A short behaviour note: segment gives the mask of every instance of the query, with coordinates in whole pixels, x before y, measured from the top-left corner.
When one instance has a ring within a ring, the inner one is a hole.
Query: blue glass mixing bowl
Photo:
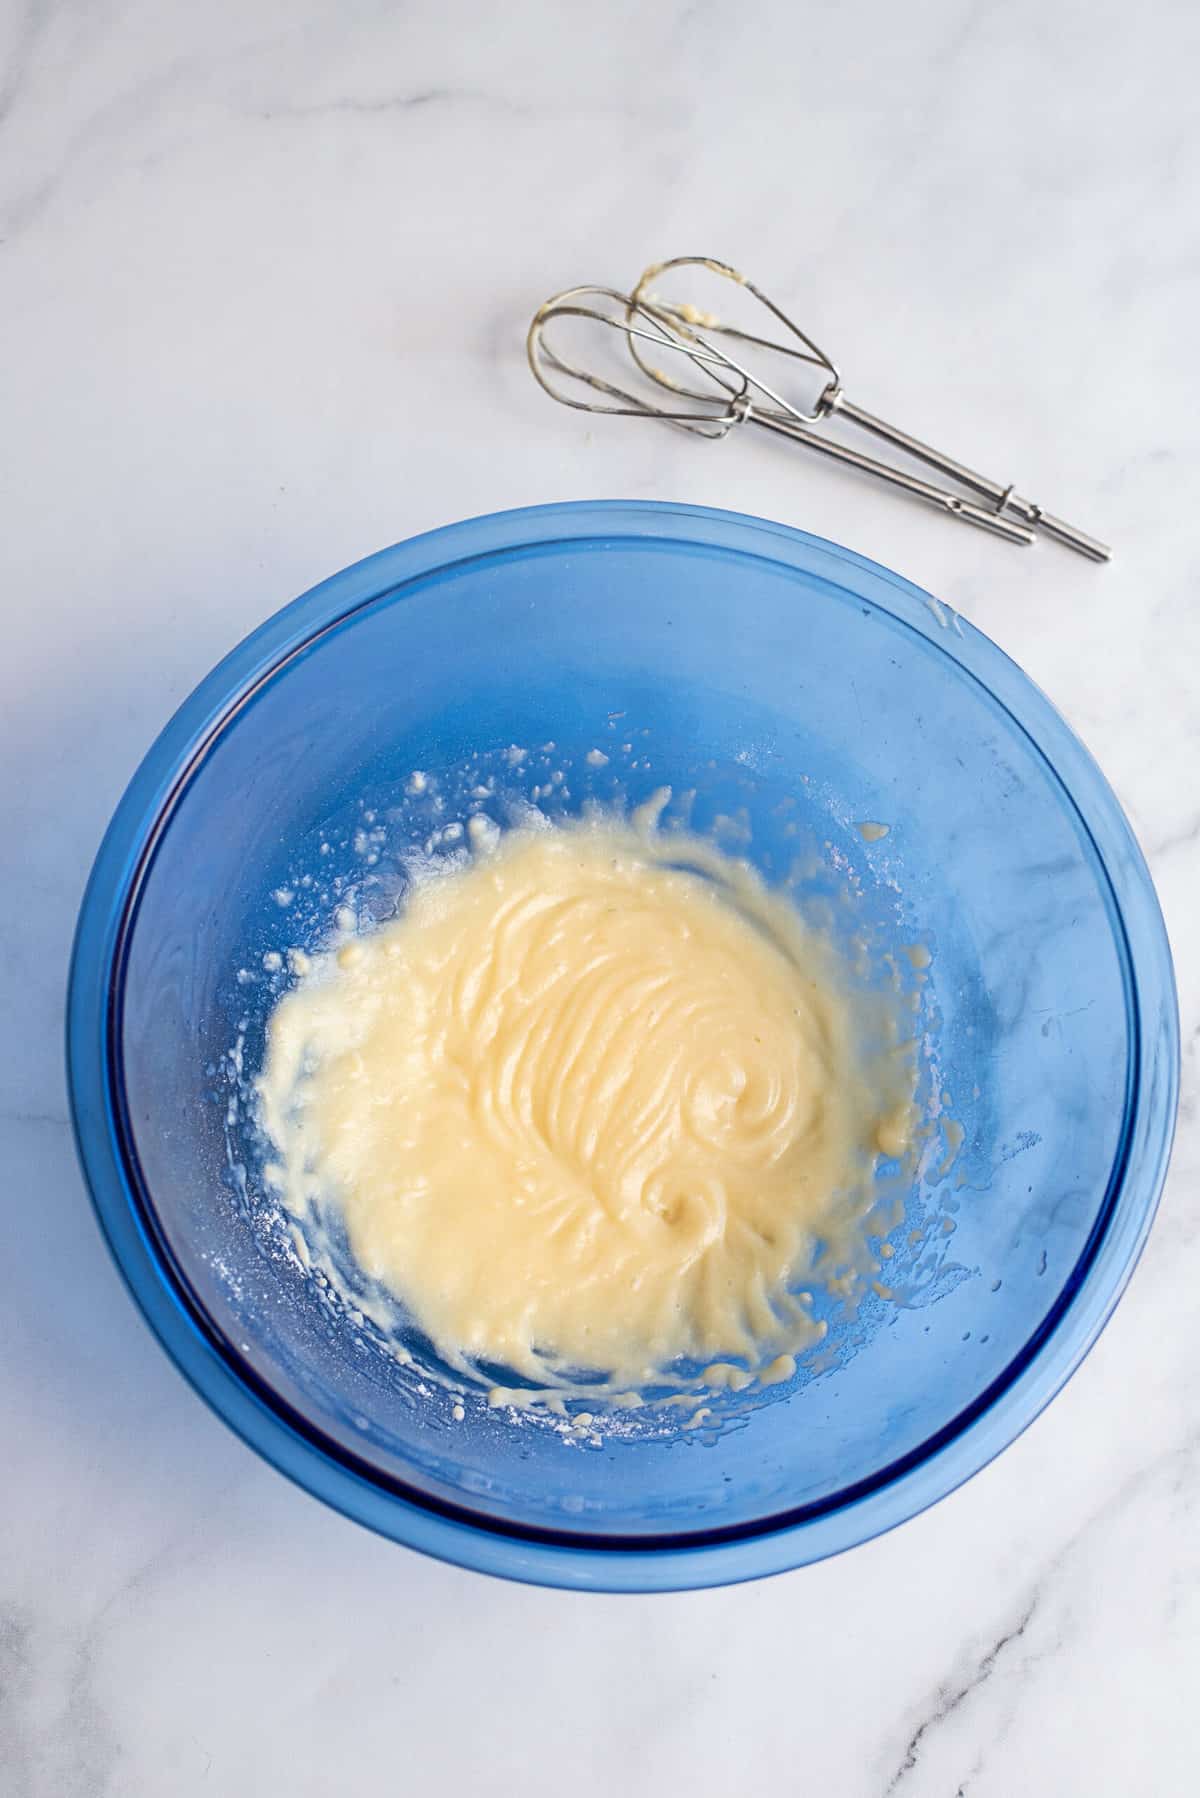
[[[726,1582],[794,1566],[859,1543],[944,1495],[1013,1439],[1078,1366],[1115,1304],[1146,1236],[1166,1168],[1177,1095],[1178,1029],[1168,945],[1146,868],[1112,793],[1086,752],[1037,690],[989,641],[904,580],[849,552],[778,525],[700,508],[612,503],[547,507],[469,521],[387,550],[324,583],[248,637],[185,702],[135,775],[102,845],[81,913],[69,990],[69,1073],[79,1149],[106,1238],[151,1328],[196,1388],[247,1441],[307,1489],[390,1537],[467,1566],[553,1585],[661,1590]],[[263,1024],[295,951],[319,940],[339,904],[365,923],[395,907],[400,850],[454,839],[462,810],[490,804],[499,766],[550,811],[692,789],[695,827],[728,831],[773,881],[803,861],[803,898],[835,920],[847,886],[877,939],[927,943],[934,954],[922,1011],[924,1099],[951,1116],[884,1252],[892,1297],[873,1295],[794,1378],[692,1430],[633,1428],[625,1440],[518,1421],[427,1380],[362,1313],[312,1276],[264,1195],[247,1087],[262,1056]]]

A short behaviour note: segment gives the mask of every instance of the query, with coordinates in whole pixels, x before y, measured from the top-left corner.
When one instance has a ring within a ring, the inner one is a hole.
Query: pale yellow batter
[[[465,1372],[482,1360],[553,1385],[584,1369],[605,1373],[611,1390],[646,1383],[680,1357],[741,1362],[771,1378],[821,1333],[810,1313],[816,1244],[827,1284],[862,1273],[876,1154],[903,1154],[912,1118],[912,1064],[903,1050],[866,1046],[864,1020],[831,955],[803,926],[793,907],[711,846],[675,835],[594,825],[510,833],[463,869],[419,885],[399,921],[317,959],[272,1015],[261,1095],[264,1124],[278,1151],[275,1181],[286,1207],[303,1221],[314,1200],[338,1204],[356,1260],[402,1299],[447,1360]]]

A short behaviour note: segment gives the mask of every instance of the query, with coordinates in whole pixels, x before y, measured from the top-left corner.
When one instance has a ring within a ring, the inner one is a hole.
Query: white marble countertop
[[[0,0],[0,734],[0,1068],[7,1271],[0,1320],[0,1785],[8,1798],[520,1793],[526,1798],[809,1791],[851,1798],[1173,1795],[1198,1789],[1191,1723],[1200,1666],[1200,1138],[1196,1070],[1200,1025],[1200,565],[1196,75],[1200,18],[1189,0],[872,4],[486,5],[259,0],[209,8],[138,0]],[[420,1559],[348,1523],[276,1476],[202,1407],[148,1336],[101,1247],[73,1158],[61,1072],[60,1017],[69,935],[90,859],[125,779],[171,709],[226,648],[293,594],[376,547],[455,517],[510,505],[595,495],[662,496],[762,512],[856,546],[949,600],[1023,663],[1082,733],[1122,797],[1154,869],[1177,955],[1185,1046],[1182,1123],[1163,1209],[1139,1272],[1102,1342],[1051,1410],[999,1461],[931,1512],[843,1559],[750,1587],[658,1599],[602,1599],[507,1586]],[[770,442],[702,445],[655,427],[573,418],[537,394],[521,361],[522,327],[541,296],[576,279],[627,282],[647,260],[688,249],[728,256],[776,290],[842,355],[862,401],[999,474],[1117,546],[1106,570],[1050,546],[1015,550]]]

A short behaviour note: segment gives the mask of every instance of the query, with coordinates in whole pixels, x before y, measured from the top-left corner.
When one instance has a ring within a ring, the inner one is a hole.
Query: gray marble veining
[[[1142,5],[935,0],[917,9],[802,5],[514,6],[253,1],[218,13],[139,0],[14,0],[0,11],[0,577],[6,643],[0,661],[0,1101],[7,1282],[0,1318],[0,1790],[15,1798],[364,1793],[592,1795],[811,1790],[849,1798],[1120,1798],[1196,1791],[1189,1732],[1200,1625],[1200,929],[1200,563],[1196,71],[1200,14],[1183,0]],[[1174,941],[1185,1040],[1183,1100],[1173,1173],[1145,1259],[1099,1347],[1047,1413],[998,1461],[933,1511],[843,1559],[751,1588],[619,1603],[501,1586],[417,1559],[343,1522],[269,1472],[199,1405],[148,1337],[107,1260],[74,1165],[61,1076],[61,999],[75,909],[105,819],[153,732],[224,649],[295,592],[382,544],[464,514],[558,498],[626,494],[686,499],[775,516],[845,542],[912,576],[1013,653],[1079,729],[1115,785],[1148,852]],[[522,363],[522,329],[535,302],[572,280],[628,280],[655,255],[696,250],[731,256],[838,346],[881,412],[1020,484],[1115,544],[1116,561],[1100,571],[1046,545],[1016,551],[773,444],[700,445],[654,428],[572,418],[537,395]]]

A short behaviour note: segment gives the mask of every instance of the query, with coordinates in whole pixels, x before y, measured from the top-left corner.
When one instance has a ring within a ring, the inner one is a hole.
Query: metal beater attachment
[[[838,368],[828,355],[753,283],[729,265],[705,257],[680,257],[648,267],[630,294],[599,286],[578,286],[551,297],[537,310],[528,332],[527,351],[532,373],[552,398],[582,411],[657,417],[700,436],[723,438],[738,424],[752,423],[883,480],[957,517],[1019,544],[1034,543],[1037,527],[1094,561],[1110,560],[1110,548],[1016,493],[1013,485],[990,480],[851,402],[843,392]],[[763,306],[788,336],[782,341],[742,330],[689,303],[667,301],[653,286],[669,271],[697,267],[730,281]],[[603,325],[618,334],[648,386],[638,393],[569,358],[563,346],[566,319]],[[868,432],[951,479],[987,505],[859,451],[831,436],[824,427],[835,416]],[[804,367],[815,389],[808,405],[786,397],[741,360],[746,349],[774,353]],[[600,402],[570,391],[566,382],[605,396]],[[556,347],[551,347],[547,330],[556,324]]]

